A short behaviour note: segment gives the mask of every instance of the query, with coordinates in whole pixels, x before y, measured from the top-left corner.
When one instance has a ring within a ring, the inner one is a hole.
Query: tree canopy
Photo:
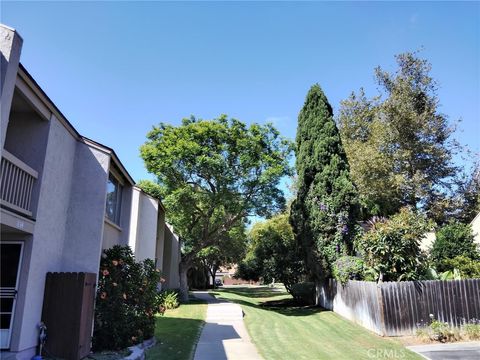
[[[264,221],[256,222],[248,234],[249,242],[249,246],[247,255],[245,261],[240,264],[236,276],[248,280],[257,280],[262,277],[265,283],[275,280],[283,283],[289,293],[292,291],[292,286],[301,281],[305,274],[305,270],[301,255],[299,252],[288,217],[288,213],[282,213]]]
[[[453,157],[460,148],[452,136],[455,129],[449,123],[447,116],[439,112],[439,102],[436,82],[430,75],[431,65],[425,60],[420,58],[414,53],[404,53],[396,56],[398,68],[394,73],[390,73],[377,66],[375,70],[375,77],[381,91],[381,95],[371,99],[367,99],[362,88],[358,94],[352,93],[347,100],[342,101],[338,121],[343,143],[351,168],[352,178],[357,186],[367,217],[373,215],[387,216],[396,213],[403,206],[411,206],[425,210],[433,218],[437,216],[432,207],[451,193],[458,181],[456,175],[459,169],[453,163]]]
[[[297,241],[304,254],[307,267],[311,276],[315,279],[321,279],[328,275],[331,270],[330,265],[341,255],[347,254],[351,251],[356,212],[356,190],[350,179],[348,162],[333,115],[332,109],[325,95],[318,84],[311,87],[308,93],[303,107],[299,115],[296,142],[297,196],[292,204],[290,218]]]
[[[475,243],[472,229],[470,225],[463,224],[456,221],[452,221],[439,229],[436,233],[436,238],[434,242],[430,253],[432,260],[436,263],[442,262],[443,260],[452,259],[458,256],[463,256],[475,260],[480,260],[480,251],[479,246]]]
[[[180,273],[182,296],[187,296],[186,274],[201,250],[210,246],[221,246],[230,238],[226,234],[249,216],[267,216],[284,208],[285,200],[282,192],[278,187],[281,178],[291,172],[288,163],[292,145],[270,124],[263,125],[253,124],[249,126],[238,120],[222,116],[216,119],[206,120],[193,118],[185,119],[177,126],[162,123],[147,134],[147,142],[141,147],[141,155],[148,171],[156,176],[159,192],[166,210],[167,219],[172,224],[182,243],[182,260],[180,264]]]

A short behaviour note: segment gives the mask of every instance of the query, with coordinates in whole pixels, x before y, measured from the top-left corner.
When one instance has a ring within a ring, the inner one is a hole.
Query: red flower
[[[109,275],[109,271],[106,269],[105,268],[102,272],[103,276],[108,276]]]
[[[102,292],[100,296],[101,299],[106,299],[107,295],[107,293],[106,292]]]

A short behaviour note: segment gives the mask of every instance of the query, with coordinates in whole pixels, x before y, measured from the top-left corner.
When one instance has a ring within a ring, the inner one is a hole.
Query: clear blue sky
[[[441,110],[453,120],[463,118],[459,140],[480,152],[480,2],[457,3],[433,2],[411,3],[385,2],[363,3],[277,3],[271,2],[253,3],[213,2],[209,3],[111,2],[74,3],[62,2],[2,2],[1,6],[1,22],[17,29],[24,39],[22,62],[37,81],[80,133],[115,149],[121,160],[136,180],[149,177],[139,156],[139,148],[152,125],[162,122],[177,124],[183,118],[192,114],[202,118],[212,118],[224,113],[247,122],[272,121],[286,137],[294,138],[298,113],[310,86],[317,82],[321,85],[335,110],[351,91],[364,87],[370,96],[378,94],[373,79],[373,70],[378,64],[389,70],[395,70],[394,54],[425,48],[420,54],[433,64],[432,76],[440,83]]]

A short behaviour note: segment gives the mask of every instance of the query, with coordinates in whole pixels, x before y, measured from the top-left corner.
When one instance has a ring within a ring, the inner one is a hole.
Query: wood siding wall
[[[480,320],[480,279],[440,281],[424,281],[390,282],[381,283],[358,281],[350,281],[343,286],[335,280],[330,279],[324,284],[317,287],[318,304],[327,309],[332,310],[352,321],[381,335],[392,336],[413,335],[417,329],[430,323],[430,313],[436,319],[457,326],[474,319]]]

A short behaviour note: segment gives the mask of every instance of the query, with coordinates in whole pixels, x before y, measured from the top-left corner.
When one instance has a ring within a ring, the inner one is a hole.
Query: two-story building
[[[1,263],[1,278],[0,291],[1,311],[0,348],[9,352],[2,352],[2,357],[29,359],[34,355],[38,340],[38,324],[41,318],[46,272],[98,272],[102,250],[118,244],[131,246],[138,260],[153,258],[167,279],[167,287],[178,287],[178,264],[180,256],[179,239],[165,223],[165,211],[160,201],[149,196],[138,188],[113,149],[80,135],[20,63],[22,40],[15,30],[0,25],[1,75],[1,165],[0,213],[1,233],[0,243]]]

